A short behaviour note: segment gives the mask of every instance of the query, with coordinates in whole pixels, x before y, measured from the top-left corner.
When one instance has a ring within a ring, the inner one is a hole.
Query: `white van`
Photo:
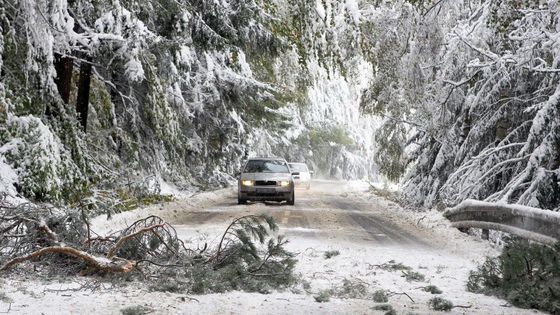
[[[313,171],[310,171],[305,163],[303,163],[289,162],[289,166],[292,173],[296,173],[298,175],[293,175],[293,179],[296,186],[305,187],[306,189],[310,189],[311,181],[311,176],[313,173]]]

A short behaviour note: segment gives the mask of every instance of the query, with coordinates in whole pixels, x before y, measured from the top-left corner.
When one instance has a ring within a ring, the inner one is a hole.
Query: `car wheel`
[[[247,200],[242,198],[239,198],[238,196],[238,204],[247,204]]]
[[[287,200],[287,204],[290,205],[294,205],[295,203],[295,195],[294,190],[292,190],[291,197]]]

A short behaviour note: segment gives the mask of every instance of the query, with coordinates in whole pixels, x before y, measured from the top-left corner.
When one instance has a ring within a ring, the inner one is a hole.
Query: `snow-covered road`
[[[328,303],[316,303],[313,297],[322,292],[338,292],[346,290],[344,283],[364,284],[364,289],[371,293],[382,289],[390,294],[389,302],[398,314],[432,314],[437,312],[428,308],[428,301],[435,296],[420,289],[433,284],[443,291],[440,296],[466,308],[453,308],[451,314],[536,314],[531,310],[523,310],[512,307],[503,300],[467,292],[465,288],[469,271],[474,269],[488,255],[496,255],[499,251],[487,243],[450,228],[448,223],[438,211],[418,213],[406,210],[394,203],[369,192],[369,185],[363,182],[318,180],[313,182],[311,190],[296,190],[296,206],[274,203],[254,203],[238,206],[235,189],[228,189],[206,196],[200,196],[200,202],[184,207],[184,203],[180,201],[170,208],[162,208],[162,214],[171,214],[168,220],[176,226],[179,232],[195,246],[207,243],[215,245],[223,231],[234,218],[250,214],[267,214],[275,218],[281,233],[286,235],[290,241],[287,248],[298,254],[297,271],[301,280],[309,286],[300,292],[276,293],[269,295],[241,293],[232,293],[213,295],[206,305],[191,305],[184,310],[213,314],[223,313],[244,314],[326,314],[384,314],[374,309],[378,304],[369,298],[332,296]],[[425,280],[407,280],[404,274],[410,271],[388,270],[378,267],[386,263],[402,264],[423,275]],[[339,251],[339,255],[326,259],[325,252]]]
[[[290,206],[283,203],[251,203],[247,205],[237,205],[234,190],[225,191],[223,197],[197,210],[184,213],[173,219],[171,223],[175,225],[188,226],[194,226],[201,230],[204,225],[214,226],[227,224],[234,218],[249,214],[266,214],[274,217],[283,232],[288,236],[337,241],[344,240],[367,246],[383,245],[408,246],[417,248],[430,247],[432,243],[426,240],[432,235],[408,222],[396,220],[394,215],[389,212],[395,209],[395,205],[389,206],[367,198],[373,196],[367,193],[368,185],[362,182],[345,182],[321,180],[314,182],[310,190],[302,189],[296,190],[296,206]]]
[[[6,293],[14,301],[10,307],[10,314],[119,314],[121,309],[128,306],[143,305],[153,310],[153,314],[383,314],[387,311],[375,309],[382,304],[372,301],[372,293],[383,289],[388,295],[388,302],[398,314],[429,314],[440,313],[429,308],[428,303],[431,298],[439,296],[465,308],[453,308],[448,314],[535,314],[539,312],[511,307],[506,301],[465,291],[465,286],[469,273],[488,255],[496,255],[499,251],[487,243],[459,232],[448,224],[438,211],[418,213],[404,209],[394,203],[367,191],[369,186],[362,182],[315,181],[311,190],[297,190],[295,206],[272,203],[256,203],[237,206],[235,189],[226,189],[185,197],[171,203],[152,206],[116,215],[110,222],[104,217],[95,218],[91,224],[100,234],[109,233],[148,215],[158,215],[175,226],[179,235],[190,247],[215,246],[232,219],[248,214],[269,214],[277,220],[281,233],[286,235],[290,242],[286,248],[297,254],[296,272],[301,283],[289,291],[266,294],[238,292],[192,296],[185,293],[152,292],[137,282],[116,290],[102,288],[95,291],[60,291],[66,288],[79,286],[83,279],[65,280],[65,282],[36,283],[28,279],[8,280]],[[314,298],[325,291],[330,296],[329,302],[319,303]],[[430,285],[437,286],[443,293],[435,295],[422,289]],[[7,308],[0,301],[0,313]],[[326,258],[326,252],[339,253]]]

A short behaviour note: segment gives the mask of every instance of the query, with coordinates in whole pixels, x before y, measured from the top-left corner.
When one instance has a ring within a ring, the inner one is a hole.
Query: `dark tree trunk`
[[[92,67],[89,56],[81,62],[80,67],[80,73],[78,85],[78,92],[76,106],[76,111],[78,114],[79,121],[85,133],[87,129],[87,122],[89,103],[89,95],[91,79],[92,71]]]
[[[489,230],[487,229],[482,229],[481,239],[482,238],[484,240],[489,240]]]
[[[55,52],[54,57],[54,65],[57,76],[54,80],[58,91],[62,99],[65,104],[69,104],[72,84],[73,66],[73,59],[68,56],[63,56],[62,54]],[[51,115],[55,111],[51,111],[51,107],[47,106],[46,113],[47,115]],[[68,3],[73,4],[74,0],[69,0]],[[76,25],[74,25],[74,30],[76,30]]]
[[[69,101],[71,88],[71,82],[73,70],[73,62],[72,58],[64,56],[60,54],[56,53],[55,58],[54,64],[57,75],[55,79],[55,83],[57,87],[59,93],[64,103],[68,105]]]

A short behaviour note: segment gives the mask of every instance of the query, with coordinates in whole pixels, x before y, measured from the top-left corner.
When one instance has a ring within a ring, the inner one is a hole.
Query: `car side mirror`
[[[293,171],[292,176],[295,176],[300,175],[300,172],[294,172]]]
[[[314,174],[314,171],[309,171],[310,174]]]

